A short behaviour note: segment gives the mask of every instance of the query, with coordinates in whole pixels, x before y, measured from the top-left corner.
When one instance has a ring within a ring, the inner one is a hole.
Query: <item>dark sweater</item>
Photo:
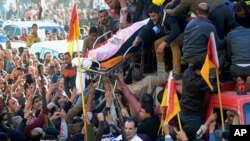
[[[138,127],[137,133],[140,134],[145,134],[153,141],[155,141],[157,139],[157,135],[160,123],[160,121],[157,116],[154,116],[148,119],[145,119]]]
[[[182,89],[182,93],[180,101],[181,111],[189,115],[201,115],[202,110],[204,105],[204,97],[206,93],[210,92],[210,90],[209,88],[201,76],[199,76],[195,75],[195,74],[192,67],[190,67],[184,71],[183,80],[182,86],[183,85]],[[215,86],[214,88],[216,88]],[[215,91],[217,91],[216,89]]]

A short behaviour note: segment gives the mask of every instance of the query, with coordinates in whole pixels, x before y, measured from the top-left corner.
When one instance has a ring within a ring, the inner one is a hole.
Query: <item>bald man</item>
[[[183,50],[182,48],[183,54],[183,56],[185,60],[188,64],[194,64],[198,61],[204,60],[207,52],[207,45],[210,35],[211,32],[214,32],[217,46],[217,49],[220,49],[224,47],[224,41],[219,39],[217,32],[215,27],[208,18],[209,11],[209,7],[207,3],[200,3],[197,8],[196,11],[197,18],[189,22],[186,27],[184,33]]]
[[[220,38],[223,39],[226,34],[233,28],[234,28],[236,24],[234,15],[233,14],[232,10],[225,4],[224,0],[181,0],[179,4],[175,8],[170,10],[170,9],[167,10],[169,14],[173,16],[177,16],[183,14],[187,14],[189,10],[194,13],[196,14],[198,4],[202,2],[206,2],[208,5],[210,10],[208,19],[213,23],[217,31]],[[176,1],[177,0],[172,0],[172,2]]]

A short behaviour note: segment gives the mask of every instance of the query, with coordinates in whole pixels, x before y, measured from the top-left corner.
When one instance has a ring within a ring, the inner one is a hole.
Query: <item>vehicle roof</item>
[[[5,22],[4,26],[9,25],[17,25],[21,27],[30,27],[35,23],[39,26],[43,27],[46,26],[59,26],[59,25],[53,22],[45,21],[7,21],[9,22]]]
[[[221,93],[222,105],[225,105],[234,107],[238,107],[240,103],[241,104],[250,103],[250,92],[247,93],[247,95],[237,95],[237,92],[235,91],[224,91],[222,92]],[[211,99],[211,102],[214,103],[218,103],[218,95],[213,95]]]
[[[68,47],[67,40],[58,40],[54,41],[47,41],[35,43],[31,46],[30,51],[34,53],[34,51],[35,53],[37,49],[42,47],[43,48],[49,49],[50,50],[54,50],[58,52],[59,53],[63,53],[68,52]],[[79,43],[78,41],[80,51],[82,50],[83,40],[79,40]],[[74,50],[75,53],[77,51],[77,47],[75,47]]]

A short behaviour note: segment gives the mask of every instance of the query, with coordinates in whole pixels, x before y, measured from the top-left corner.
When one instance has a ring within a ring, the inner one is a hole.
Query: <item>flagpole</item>
[[[85,105],[84,96],[83,87],[82,82],[83,84],[82,79],[82,72],[80,58],[80,53],[79,48],[78,39],[76,39],[77,53],[78,65],[78,69],[80,80],[80,89],[82,97],[82,103],[84,116],[86,114]],[[75,26],[74,29],[75,31]]]
[[[80,58],[80,53],[78,39],[80,37],[76,37],[76,30],[75,28],[77,27],[73,26],[74,32],[74,36],[76,39],[77,52],[78,68],[78,72],[80,79],[80,88],[82,99],[82,105],[83,111],[83,115],[86,115],[85,103],[84,96],[83,87],[82,82],[83,84],[82,79],[82,72]],[[86,138],[87,140],[88,138],[86,122],[84,122],[84,127]],[[78,20],[78,18],[76,22],[80,22]],[[73,41],[73,45],[74,43],[76,41]],[[78,25],[79,27],[79,23],[77,23]]]
[[[179,113],[178,111],[177,116],[179,126],[179,130],[182,130],[182,126]]]
[[[218,70],[216,70],[217,84],[218,94],[219,102],[220,110],[221,120],[222,126],[222,130],[223,132],[225,128],[223,127],[225,127],[224,124],[224,119],[222,106],[221,93],[220,89],[219,76]]]
[[[84,96],[83,87],[82,82],[83,84],[82,79],[82,72],[80,58],[80,53],[79,48],[78,39],[76,40],[77,52],[78,66],[78,72],[80,79],[80,89],[82,98],[82,102],[83,114],[86,115],[85,103]],[[85,134],[87,139],[88,139],[87,132],[87,128],[86,124],[87,125],[85,121],[84,126],[85,124],[84,130],[85,128]],[[75,25],[74,27],[74,32],[75,30]]]

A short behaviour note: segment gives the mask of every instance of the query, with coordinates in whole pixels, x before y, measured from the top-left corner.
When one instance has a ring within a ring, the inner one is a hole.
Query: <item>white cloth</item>
[[[139,136],[135,135],[131,140],[127,140],[130,141],[143,141]],[[119,135],[116,139],[117,141],[122,140],[122,135]]]
[[[88,59],[80,58],[80,64],[82,64],[82,70],[81,68],[82,76],[82,87],[84,91],[85,87],[85,81],[88,76],[88,74],[87,74],[85,69],[83,68],[89,69],[91,67],[92,63],[92,61]],[[78,89],[78,93],[81,93],[80,80],[80,72],[78,68],[78,58],[73,58],[72,60],[72,64],[73,66],[77,66],[77,70],[76,81],[75,80],[77,91]]]

